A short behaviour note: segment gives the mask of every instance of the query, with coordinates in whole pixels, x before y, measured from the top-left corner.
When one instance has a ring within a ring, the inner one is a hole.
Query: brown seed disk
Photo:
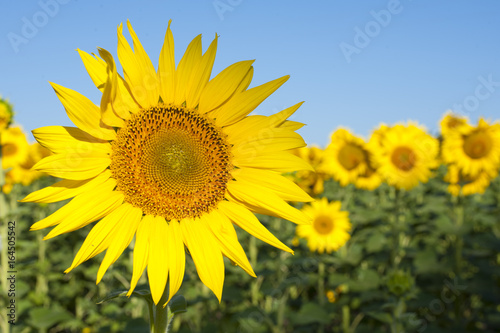
[[[125,194],[125,201],[141,209],[147,215],[162,216],[168,220],[197,217],[212,210],[224,197],[227,183],[231,178],[232,169],[230,147],[226,142],[226,136],[206,117],[192,110],[173,106],[162,105],[143,110],[132,116],[118,132],[116,140],[112,143],[111,170],[117,182],[117,189]]]

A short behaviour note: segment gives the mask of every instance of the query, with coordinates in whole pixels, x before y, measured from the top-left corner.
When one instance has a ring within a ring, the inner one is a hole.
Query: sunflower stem
[[[454,255],[455,267],[455,273],[458,278],[461,274],[462,260],[462,254],[463,242],[462,238],[459,234],[460,230],[459,230],[462,226],[464,222],[464,212],[463,197],[459,195],[454,202],[455,220],[455,224],[457,229],[457,233],[455,236],[455,251]]]
[[[169,295],[169,284],[167,283],[162,296],[158,303],[156,304],[155,308],[154,325],[152,333],[167,333],[168,331],[169,325],[173,317],[172,313],[170,312],[170,308],[165,303],[167,302]]]

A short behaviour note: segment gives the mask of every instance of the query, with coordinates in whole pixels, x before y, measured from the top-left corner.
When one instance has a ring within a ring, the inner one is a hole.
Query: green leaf
[[[329,323],[329,316],[325,309],[316,303],[311,302],[305,304],[296,315],[293,315],[291,319],[298,325],[303,325],[313,323],[318,323],[325,324]]]
[[[181,313],[187,312],[187,303],[185,298],[181,295],[177,295],[172,298],[168,304],[168,306],[171,312],[175,315]]]
[[[41,330],[45,330],[59,323],[71,320],[73,317],[70,313],[63,309],[51,308],[35,308],[30,311],[29,315],[30,317],[29,321],[31,325]]]
[[[116,290],[112,291],[107,295],[102,298],[95,300],[96,304],[101,304],[112,299],[120,297],[126,297],[128,290],[124,290],[122,289],[120,290]],[[145,289],[140,289],[142,290],[134,290],[130,296],[134,296],[142,298],[149,302],[152,302],[151,294],[149,290]]]

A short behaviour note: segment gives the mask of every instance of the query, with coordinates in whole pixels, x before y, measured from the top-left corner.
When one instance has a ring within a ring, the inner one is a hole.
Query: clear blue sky
[[[3,4],[0,25],[0,93],[15,105],[16,121],[28,131],[41,126],[71,125],[48,80],[81,92],[99,104],[100,94],[91,82],[75,49],[93,52],[100,46],[116,55],[116,26],[129,18],[144,47],[156,66],[169,18],[173,20],[172,26],[176,47],[177,62],[189,43],[198,33],[203,33],[203,45],[205,50],[216,33],[220,36],[213,74],[235,62],[247,59],[256,59],[253,86],[287,74],[291,75],[290,80],[257,109],[257,113],[270,114],[301,101],[305,102],[293,119],[308,124],[300,132],[309,144],[326,145],[331,132],[339,126],[344,126],[365,137],[381,122],[392,123],[412,119],[424,124],[433,134],[437,132],[439,119],[447,109],[459,108],[475,122],[480,115],[493,119],[500,119],[500,2],[495,0],[476,2],[468,0],[440,1],[423,0],[377,1],[373,0],[355,1],[174,0],[151,1],[109,0],[52,0],[30,1],[7,1]]]

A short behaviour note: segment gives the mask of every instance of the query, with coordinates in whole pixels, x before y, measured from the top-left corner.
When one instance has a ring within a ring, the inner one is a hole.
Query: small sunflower
[[[384,135],[370,142],[374,156],[373,160],[378,167],[380,173],[387,183],[398,188],[402,188],[407,190],[412,188],[420,182],[427,182],[432,173],[431,169],[436,168],[439,164],[437,159],[438,149],[438,141],[434,138],[426,133],[423,129],[414,124],[404,125],[398,124],[392,127],[384,129]]]
[[[24,163],[28,160],[29,156],[29,145],[26,136],[20,127],[9,127],[1,133],[0,139],[0,143],[2,151],[2,169],[8,169],[13,168],[19,165]]]
[[[11,104],[6,100],[1,97],[0,98],[0,133],[9,127],[12,122],[13,118],[13,109]]]
[[[490,124],[482,118],[480,118],[477,126],[466,126],[461,127],[460,131],[456,131],[445,137],[443,142],[442,155],[444,162],[448,164],[453,164],[460,169],[460,172],[473,178],[477,177],[480,173],[485,172],[491,176],[497,173],[500,165],[500,123]]]
[[[467,117],[461,116],[452,112],[453,111],[449,110],[445,114],[441,120],[440,123],[441,134],[443,138],[444,137],[455,131],[459,130],[464,126],[468,126],[468,121]]]
[[[366,172],[368,157],[364,148],[365,142],[360,138],[355,136],[346,129],[340,128],[333,133],[329,144],[325,150],[324,168],[343,186],[354,183],[358,176]]]
[[[326,198],[322,198],[313,202],[309,205],[304,206],[302,210],[306,214],[313,220],[312,225],[298,225],[296,229],[296,233],[298,237],[306,239],[309,248],[311,252],[330,253],[337,250],[345,244],[350,238],[351,224],[349,220],[347,211],[341,211],[341,204],[339,201],[329,202]]]
[[[478,174],[474,177],[467,175],[462,174],[460,170],[456,165],[452,164],[453,165],[448,165],[448,169],[446,175],[444,176],[444,180],[449,183],[448,190],[453,196],[457,196],[461,195],[465,196],[475,194],[483,194],[490,184],[492,179],[494,179],[498,175],[498,171],[491,175],[483,171]]]
[[[38,142],[55,153],[35,164],[35,169],[64,180],[29,195],[23,201],[40,202],[54,202],[74,197],[71,201],[53,214],[33,225],[31,229],[36,230],[55,226],[44,239],[79,229],[97,220],[66,273],[100,253],[106,251],[97,275],[97,284],[135,237],[133,268],[130,295],[146,267],[153,300],[158,303],[169,280],[169,299],[177,292],[183,280],[185,265],[185,246],[189,251],[201,280],[221,300],[224,277],[224,255],[252,276],[255,274],[238,240],[233,224],[237,225],[254,236],[284,251],[293,252],[263,226],[252,212],[278,216],[299,224],[310,224],[310,220],[305,214],[289,205],[287,201],[311,201],[310,196],[281,174],[303,169],[311,170],[310,165],[289,151],[306,145],[300,135],[295,132],[302,124],[286,120],[299,108],[301,102],[272,116],[248,115],[287,80],[286,76],[249,89],[253,74],[252,60],[234,63],[210,80],[218,40],[217,35],[203,55],[200,35],[193,39],[176,68],[173,36],[169,24],[160,56],[158,71],[154,68],[131,25],[127,23],[133,42],[133,49],[124,37],[121,23],[118,28],[118,56],[124,75],[119,75],[114,59],[108,51],[99,48],[99,56],[78,51],[91,78],[103,95],[99,107],[77,92],[56,84],[51,84],[76,127],[49,126],[32,131]]]
[[[297,171],[294,176],[294,178],[298,185],[305,191],[311,195],[318,195],[324,191],[324,183],[326,179],[330,177],[324,169],[323,167],[324,155],[324,150],[316,146],[309,147],[304,147],[293,150],[293,153],[303,159],[313,167],[314,171],[305,170]]]

